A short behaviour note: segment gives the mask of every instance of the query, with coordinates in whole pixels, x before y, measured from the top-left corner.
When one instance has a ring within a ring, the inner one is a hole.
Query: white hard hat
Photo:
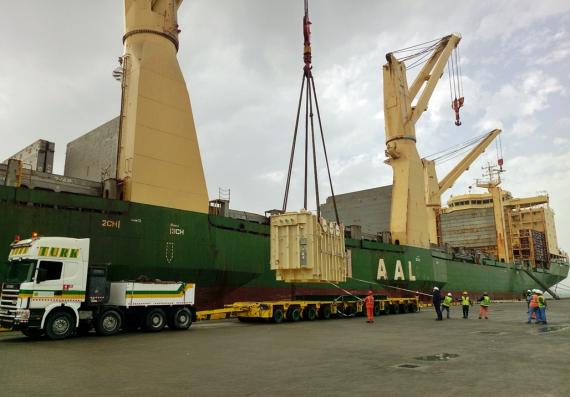
[[[439,288],[438,287],[434,287],[433,290],[439,290]]]
[[[527,292],[531,292],[530,288],[528,291],[527,289]]]
[[[449,291],[447,295],[449,296],[452,296],[452,293],[450,292]]]
[[[532,291],[533,293],[537,293],[540,291],[537,289],[533,289]]]
[[[542,291],[537,289],[537,293],[539,294],[543,294],[543,292]]]

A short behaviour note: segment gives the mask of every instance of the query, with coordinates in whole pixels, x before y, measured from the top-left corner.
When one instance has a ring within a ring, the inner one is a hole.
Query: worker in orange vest
[[[488,311],[491,301],[490,297],[488,296],[487,292],[484,292],[482,296],[478,300],[479,303],[480,301],[480,306],[479,319],[483,319],[481,318],[483,317],[488,320]]]
[[[533,292],[529,305],[528,314],[528,318],[527,323],[531,323],[533,318],[535,318],[538,323],[539,319],[537,315],[539,313],[538,294],[536,289],[535,289],[531,292]]]
[[[374,307],[374,299],[373,292],[369,289],[368,294],[368,295],[364,300],[366,310],[367,318],[367,323],[373,323],[374,321],[373,315]]]

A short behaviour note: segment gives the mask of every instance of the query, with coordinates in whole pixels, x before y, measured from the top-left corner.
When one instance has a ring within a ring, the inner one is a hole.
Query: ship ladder
[[[526,269],[523,268],[522,270],[544,290],[550,294],[554,299],[559,300],[560,300],[560,297],[554,292],[545,284],[536,277],[530,270]]]

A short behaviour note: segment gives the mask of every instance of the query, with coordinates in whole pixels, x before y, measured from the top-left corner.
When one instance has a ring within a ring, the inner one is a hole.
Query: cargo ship
[[[208,200],[189,97],[176,57],[178,38],[177,10],[182,1],[167,0],[147,1],[125,0],[125,53],[116,74],[121,81],[122,97],[120,117],[110,124],[117,125],[114,149],[105,148],[109,164],[104,168],[96,158],[98,167],[106,170],[106,177],[93,181],[83,175],[97,148],[92,141],[82,155],[76,156],[75,170],[63,175],[50,174],[46,165],[30,168],[23,158],[12,158],[0,166],[0,258],[7,258],[10,246],[16,235],[25,238],[33,234],[91,239],[90,262],[109,265],[111,280],[146,278],[191,281],[197,284],[196,303],[199,308],[212,308],[236,301],[290,299],[313,297],[335,297],[348,294],[364,295],[370,288],[380,295],[405,295],[430,292],[434,286],[453,292],[467,290],[474,294],[487,291],[496,299],[518,297],[529,288],[547,288],[568,277],[568,259],[563,255],[548,258],[539,265],[502,253],[465,256],[438,241],[437,221],[433,233],[428,224],[430,203],[425,202],[422,165],[415,149],[415,132],[397,132],[398,119],[387,117],[387,149],[394,172],[389,231],[372,237],[359,233],[357,224],[347,228],[345,243],[349,276],[345,282],[291,283],[276,280],[275,271],[270,270],[270,214],[257,215],[231,211],[225,199]],[[433,47],[432,67],[427,76],[440,73],[458,40],[457,36],[446,36]],[[395,86],[395,67],[402,71],[402,61],[388,55],[384,78],[385,98]],[[17,269],[10,269],[4,262],[0,268],[0,278],[18,281]],[[405,181],[397,176],[404,167],[414,179]],[[403,190],[410,194],[402,200]]]
[[[275,279],[275,272],[269,269],[269,225],[245,220],[75,194],[0,186],[0,255],[7,259],[10,245],[16,234],[29,237],[35,232],[48,236],[90,237],[92,244],[90,254],[94,263],[110,264],[111,276],[114,280],[132,279],[144,275],[165,280],[194,280],[197,285],[197,305],[204,308],[215,307],[236,301],[287,299],[311,295],[335,297],[344,294],[343,289],[355,294],[365,294],[370,287],[378,294],[409,296],[405,290],[429,292],[435,285],[447,291],[489,292],[497,299],[515,298],[528,289],[554,285],[568,275],[568,264],[564,261],[553,261],[548,267],[529,270],[522,264],[506,263],[491,259],[482,259],[479,264],[469,259],[457,259],[454,254],[442,250],[421,248],[390,244],[372,240],[347,238],[346,245],[351,254],[352,278],[338,287],[328,284],[289,284]],[[378,280],[378,274],[384,265],[387,280]],[[6,278],[7,267],[2,267],[2,279]]]

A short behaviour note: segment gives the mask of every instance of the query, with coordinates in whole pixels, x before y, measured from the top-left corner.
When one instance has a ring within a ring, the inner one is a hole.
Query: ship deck
[[[368,324],[361,318],[278,324],[241,323],[236,320],[213,321],[194,324],[190,331],[178,332],[124,334],[107,338],[90,336],[59,342],[31,341],[13,332],[0,333],[0,382],[5,395],[74,395],[79,389],[84,396],[100,396],[102,389],[120,396],[157,395],[238,396],[347,395],[435,396],[440,395],[496,396],[570,395],[570,385],[567,374],[570,357],[570,300],[549,301],[549,326],[526,324],[526,302],[492,304],[489,320],[477,320],[475,306],[468,321],[461,318],[460,307],[453,307],[450,321],[435,322],[431,307],[414,314],[379,316],[374,324]]]

